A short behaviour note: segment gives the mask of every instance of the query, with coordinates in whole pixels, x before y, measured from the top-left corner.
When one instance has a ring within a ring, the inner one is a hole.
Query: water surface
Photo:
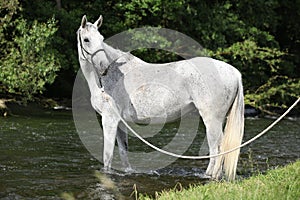
[[[142,193],[154,194],[154,191],[173,188],[179,183],[183,186],[208,182],[200,178],[207,166],[208,160],[178,160],[173,164],[155,172],[140,174],[128,174],[120,173],[106,174],[106,178],[113,181],[115,188],[108,189],[94,177],[95,170],[100,170],[102,166],[84,147],[75,129],[71,111],[58,111],[40,110],[34,114],[29,110],[19,115],[6,118],[0,118],[0,199],[60,199],[60,195],[64,192],[72,193],[78,199],[134,199],[130,196],[134,190],[132,186],[136,185],[138,191]],[[250,145],[242,149],[241,156],[238,166],[238,175],[242,178],[249,176],[259,171],[263,172],[267,169],[285,165],[299,159],[300,151],[300,119],[285,119],[264,136]],[[275,119],[265,119],[253,118],[246,120],[246,128],[244,140],[249,139],[258,133]],[[204,138],[204,127],[200,127],[199,134],[186,154],[197,155]],[[176,131],[177,124],[169,124],[163,131],[160,137],[171,137]],[[131,150],[145,149],[145,145],[132,136],[129,141]],[[155,138],[151,141],[155,143]]]

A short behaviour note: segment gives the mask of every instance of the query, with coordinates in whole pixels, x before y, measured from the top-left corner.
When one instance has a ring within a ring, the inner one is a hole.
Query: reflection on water
[[[134,199],[134,184],[138,192],[152,194],[163,189],[174,188],[177,183],[187,186],[192,183],[203,183],[208,180],[200,179],[207,166],[208,160],[179,160],[163,169],[141,174],[131,174],[117,173],[106,174],[104,179],[99,180],[95,176],[95,171],[101,169],[100,163],[90,155],[82,144],[74,127],[71,112],[55,112],[43,111],[40,115],[30,116],[25,115],[6,118],[0,118],[0,198],[7,199],[58,199],[63,192],[70,192],[78,199]],[[264,136],[252,144],[242,149],[238,169],[238,174],[243,177],[248,176],[258,171],[262,171],[281,165],[285,165],[298,159],[300,154],[300,119],[283,121]],[[250,139],[274,120],[268,119],[247,119],[244,140]],[[197,155],[204,138],[204,128],[202,127],[199,134],[186,154]],[[145,145],[131,137],[129,143],[131,149],[143,149]],[[171,133],[176,131],[176,125],[170,124],[165,131],[170,133],[165,136],[170,137]],[[114,184],[112,188],[107,187],[105,180]]]

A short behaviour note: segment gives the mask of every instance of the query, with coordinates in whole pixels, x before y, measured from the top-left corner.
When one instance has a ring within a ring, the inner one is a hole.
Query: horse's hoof
[[[102,167],[100,171],[107,174],[110,174],[114,171],[112,169],[107,167],[103,167],[103,169]]]
[[[137,171],[131,168],[132,167],[127,167],[127,169],[126,167],[124,171],[127,172],[125,173],[131,174],[136,172]]]
[[[202,179],[211,179],[212,177],[212,176],[207,174],[203,174],[199,177]]]

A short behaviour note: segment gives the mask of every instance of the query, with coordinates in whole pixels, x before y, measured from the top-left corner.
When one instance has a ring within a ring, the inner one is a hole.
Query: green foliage
[[[116,4],[115,9],[122,13],[124,18],[125,16],[124,25],[129,28],[138,27],[148,25],[156,26],[161,25],[165,27],[169,26],[169,23],[172,22],[178,21],[178,15],[181,15],[184,11],[185,4],[188,3],[184,0],[173,0],[169,1],[155,0],[147,0],[143,1],[139,0],[125,1],[120,0]]]
[[[266,0],[241,1],[233,0],[220,1],[202,0],[172,0],[168,1],[158,0],[119,0],[115,1],[89,0],[81,1],[67,0],[61,1],[61,7],[57,7],[56,2],[52,0],[20,1],[20,6],[18,0],[0,0],[1,10],[0,29],[1,66],[0,90],[16,94],[32,95],[41,92],[46,83],[51,84],[56,74],[60,75],[57,80],[64,80],[75,75],[75,71],[79,68],[77,55],[76,34],[82,15],[87,14],[89,21],[96,20],[101,13],[105,19],[101,31],[105,38],[128,29],[148,26],[169,28],[184,33],[200,43],[206,49],[201,54],[205,53],[209,56],[228,62],[242,72],[246,99],[246,103],[260,109],[271,109],[275,107],[284,107],[292,103],[295,97],[299,96],[300,34],[299,24],[300,18],[300,1]],[[169,62],[178,59],[177,55],[164,51],[146,48],[135,50],[134,54],[149,62]],[[164,37],[158,37],[155,32],[147,34],[138,35],[130,41],[137,46],[153,44],[160,48],[172,48],[172,44]],[[20,83],[16,83],[18,78],[28,79],[32,75],[41,81],[33,81],[35,87]],[[47,74],[44,78],[31,70],[40,68],[41,74]],[[34,87],[29,92],[25,93],[20,88],[28,91],[28,87]],[[181,43],[176,46],[185,46],[179,41],[175,41]],[[19,66],[13,68],[13,63]],[[56,21],[51,20],[54,16]],[[5,73],[2,72],[5,66]]]
[[[245,87],[249,90],[259,87],[262,84],[268,81],[268,79],[278,72],[280,65],[282,57],[285,53],[281,51],[276,48],[265,47],[261,47],[254,41],[250,39],[247,39],[242,42],[237,42],[226,48],[218,48],[216,51],[210,52],[210,56],[214,57],[229,63],[234,63],[233,65],[239,69],[243,75],[247,74],[243,78],[245,83]],[[259,77],[259,79],[256,78]]]
[[[13,17],[20,9],[18,0],[10,0],[12,1],[4,0],[0,0],[0,12],[2,17],[0,17],[0,39],[1,37],[0,43],[1,51],[2,49],[5,53],[6,49],[4,47],[6,44],[5,35],[6,37],[5,31],[10,25]]]
[[[291,79],[286,76],[275,76],[270,78],[267,82],[258,88],[255,92],[251,93],[248,90],[245,96],[245,104],[258,108],[263,111],[268,112],[268,110],[276,108],[286,108],[289,106],[291,98],[296,99],[300,97],[300,79]],[[280,102],[276,101],[280,98]]]
[[[30,23],[24,19],[20,18],[15,19],[11,18],[11,21],[4,22],[11,24],[4,27],[1,32],[6,36],[1,38],[1,46],[4,50],[1,56],[0,71],[0,75],[1,93],[6,92],[20,96],[28,100],[32,99],[33,95],[40,93],[45,89],[45,85],[53,83],[56,77],[56,73],[60,68],[60,64],[54,55],[59,54],[53,49],[49,48],[53,34],[57,31],[55,19],[51,19],[44,23],[40,23],[36,21]]]

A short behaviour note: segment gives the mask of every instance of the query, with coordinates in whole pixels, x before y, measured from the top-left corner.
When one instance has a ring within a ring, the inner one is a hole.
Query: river
[[[60,199],[62,193],[66,192],[73,195],[78,199],[134,199],[134,185],[138,192],[153,195],[155,191],[177,187],[186,187],[190,184],[202,184],[208,181],[201,178],[207,166],[208,160],[178,160],[172,164],[154,172],[137,174],[116,173],[104,174],[104,179],[110,181],[113,186],[109,188],[95,177],[95,171],[101,171],[102,164],[90,154],[83,145],[75,128],[71,111],[59,111],[39,109],[34,111],[29,108],[18,115],[0,119],[0,199]],[[241,150],[241,156],[238,166],[238,178],[244,178],[256,173],[261,172],[299,160],[300,152],[300,118],[288,118],[282,121],[264,136]],[[256,135],[274,120],[269,118],[247,118],[245,122],[245,130],[244,141]],[[199,145],[203,144],[204,134],[204,127],[200,127],[199,132],[187,153],[190,155],[199,153]],[[147,148],[134,137],[129,138],[129,150]],[[176,129],[177,124],[170,124],[161,131],[171,134],[159,134],[160,140],[164,139],[164,135],[169,138]]]

